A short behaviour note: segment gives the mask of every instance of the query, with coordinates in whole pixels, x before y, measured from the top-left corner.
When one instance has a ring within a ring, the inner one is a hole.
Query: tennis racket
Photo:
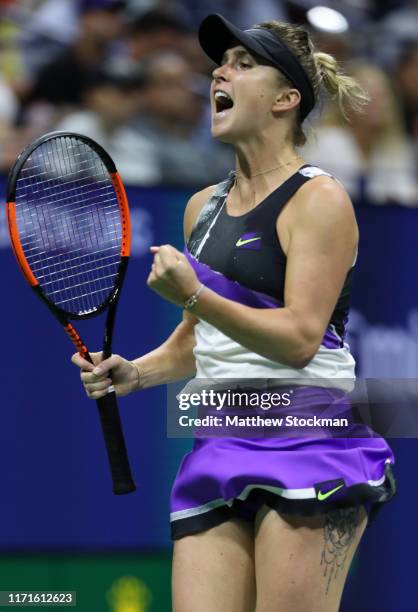
[[[103,346],[103,359],[108,358],[112,352],[112,338],[117,305],[127,268],[130,248],[130,225],[128,204],[124,188],[113,161],[103,148],[88,137],[68,132],[54,132],[42,136],[24,149],[17,159],[9,174],[7,192],[7,217],[12,246],[22,272],[36,294],[46,305],[63,327],[81,356],[93,363],[85,344],[70,321],[90,318],[107,310]],[[132,478],[114,389],[111,386],[109,393],[97,402],[113,483],[113,493],[120,494],[132,492],[136,488]]]

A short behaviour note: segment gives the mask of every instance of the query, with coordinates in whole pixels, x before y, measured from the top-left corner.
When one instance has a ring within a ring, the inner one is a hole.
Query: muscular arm
[[[184,312],[182,321],[167,340],[156,349],[132,361],[126,359],[118,355],[114,355],[103,361],[101,353],[91,353],[92,364],[78,354],[73,355],[72,362],[81,369],[81,378],[88,396],[92,399],[98,399],[105,396],[112,384],[118,396],[123,396],[141,388],[145,388],[176,381],[194,375],[196,367],[193,351],[195,344],[194,327],[199,320],[190,313]],[[201,208],[213,189],[212,186],[194,195],[190,200],[186,208],[184,226],[186,240],[190,233]],[[155,262],[151,268],[155,269]]]
[[[194,375],[196,367],[193,352],[195,344],[194,327],[199,320],[191,314],[184,311],[182,321],[166,341],[156,349],[149,353],[133,361],[140,371],[141,389],[171,382]],[[184,235],[186,243],[202,207],[215,188],[211,186],[195,194],[189,201],[186,207],[184,218]]]
[[[165,342],[156,349],[139,358],[135,359],[134,362],[140,373],[140,388],[146,388],[162,384],[165,384],[195,375],[195,361],[193,353],[193,349],[195,344],[194,327],[198,320],[187,312],[184,312],[182,322],[176,327],[174,331]]]
[[[212,291],[206,290],[202,293],[193,311],[196,316],[212,324],[223,333],[250,350],[273,360],[298,368],[304,368],[314,356],[319,347],[342,288],[347,273],[353,262],[358,238],[358,231],[351,203],[345,191],[331,179],[319,177],[303,187],[291,203],[292,209],[289,231],[284,307],[276,309],[254,309],[223,298]]]

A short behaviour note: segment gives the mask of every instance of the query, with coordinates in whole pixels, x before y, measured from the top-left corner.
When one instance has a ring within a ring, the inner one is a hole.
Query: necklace
[[[302,161],[300,157],[297,157],[285,163],[270,169],[252,175],[250,179],[248,179],[251,183],[251,179],[263,175],[270,173],[274,171],[291,165],[298,160]],[[252,206],[250,210],[254,209],[256,204],[256,190],[253,186],[252,193],[253,196],[252,201]],[[241,175],[235,174],[234,188],[237,184],[237,180],[244,177]]]
[[[301,158],[297,157],[287,162],[275,167],[252,175],[249,180],[256,177],[273,172],[273,171],[289,166]],[[245,178],[241,175],[236,174],[235,177],[236,179],[243,178]]]

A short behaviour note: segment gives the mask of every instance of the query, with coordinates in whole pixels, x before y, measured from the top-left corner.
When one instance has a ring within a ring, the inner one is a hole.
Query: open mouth
[[[229,95],[222,91],[217,91],[214,96],[215,102],[216,112],[217,114],[231,109],[234,105],[233,101]]]

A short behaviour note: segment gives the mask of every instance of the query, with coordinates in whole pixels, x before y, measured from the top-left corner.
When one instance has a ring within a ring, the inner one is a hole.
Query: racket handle
[[[98,408],[108,456],[112,478],[113,486],[113,493],[117,495],[126,494],[135,491],[136,487],[132,477],[118,408],[116,396],[114,391],[96,401]]]

